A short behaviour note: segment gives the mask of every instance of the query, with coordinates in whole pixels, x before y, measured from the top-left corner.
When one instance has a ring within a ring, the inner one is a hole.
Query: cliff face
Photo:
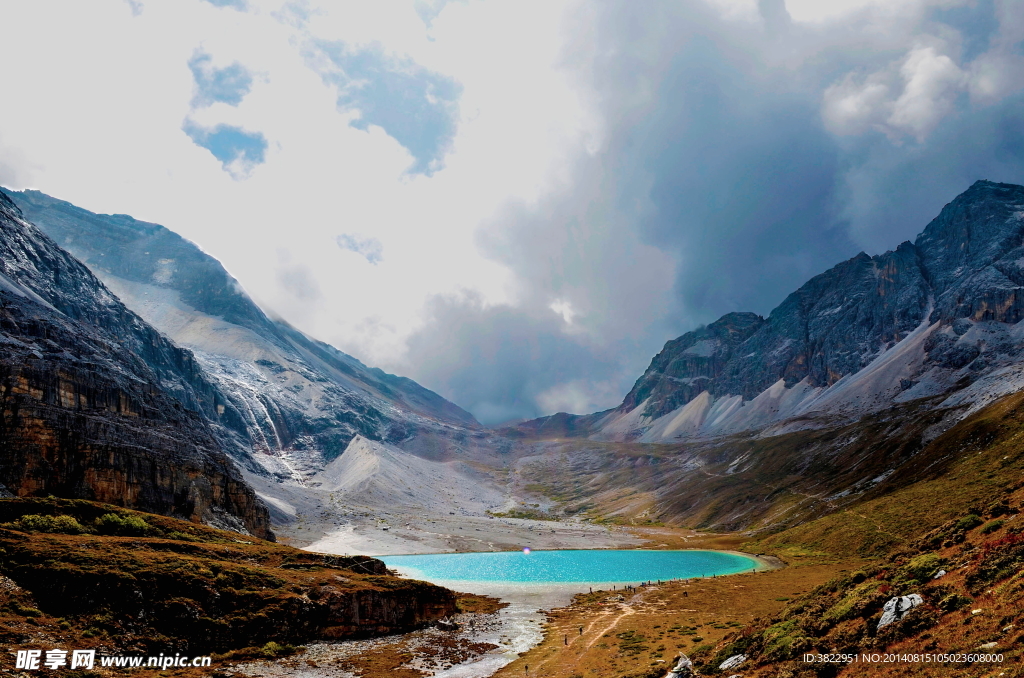
[[[470,414],[413,381],[372,368],[322,342],[315,341],[285,323],[268,318],[218,262],[190,242],[159,225],[138,221],[126,215],[98,215],[35,191],[10,193],[29,219],[87,265],[125,304],[178,344],[191,350],[214,388],[218,411],[203,410],[222,445],[252,471],[284,477],[311,475],[342,452],[355,436],[413,447],[431,448],[458,445],[455,441],[479,434],[479,425]]]
[[[270,537],[268,512],[222,452],[206,418],[215,420],[225,411],[216,389],[204,376],[190,353],[177,347],[121,304],[86,268],[21,217],[19,209],[0,192],[0,342],[3,346],[0,362],[0,483],[14,496],[52,495],[95,499],[147,511],[179,516]]]

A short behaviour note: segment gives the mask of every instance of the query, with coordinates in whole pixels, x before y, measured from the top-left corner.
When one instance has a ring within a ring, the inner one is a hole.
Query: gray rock
[[[736,668],[747,660],[747,656],[743,654],[737,654],[729,657],[719,665],[719,670],[727,670]]]
[[[681,655],[676,664],[666,675],[665,678],[696,678],[697,674],[693,667],[692,661],[685,655]]]
[[[923,604],[923,598],[918,594],[911,594],[907,596],[895,597],[889,600],[883,607],[883,614],[876,628],[880,629],[903,618],[910,610],[919,605]]]

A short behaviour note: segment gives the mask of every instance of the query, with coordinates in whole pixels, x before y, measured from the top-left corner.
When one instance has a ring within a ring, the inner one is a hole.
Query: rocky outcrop
[[[402,443],[418,438],[431,438],[426,447],[457,446],[468,436],[479,435],[479,425],[470,414],[413,381],[375,369],[330,346],[310,338],[283,322],[270,319],[248,296],[218,261],[164,226],[142,222],[125,215],[98,215],[35,191],[10,193],[30,220],[86,264],[127,305],[176,342],[192,351],[216,393],[217,411],[203,410],[222,446],[254,472],[286,477],[311,475],[340,454],[355,436],[391,443]]]
[[[347,557],[312,553],[255,539],[243,540],[234,535],[164,517],[119,511],[136,528],[130,536],[101,528],[113,507],[81,501],[35,499],[0,502],[0,546],[4,553],[0,572],[32,595],[42,613],[71,622],[73,626],[60,634],[89,628],[102,629],[107,643],[162,652],[209,653],[263,645],[268,642],[289,643],[368,637],[411,630],[458,613],[454,592],[429,583],[390,576],[383,562],[364,556]],[[62,518],[46,527],[45,518]]]
[[[925,321],[950,327],[960,319],[959,336],[978,322],[1018,323],[1024,316],[1024,187],[980,181],[947,205],[913,243],[905,242],[894,251],[872,257],[862,253],[811,279],[763,319],[750,313],[731,313],[714,323],[668,343],[624,400],[619,410],[629,410],[646,401],[644,415],[653,419],[676,409],[706,390],[713,397],[739,395],[749,401],[780,380],[789,388],[802,381],[810,387],[828,387],[868,366],[880,353],[898,344]],[[983,351],[978,346],[951,348],[951,340],[937,339],[928,347],[935,363],[957,367],[971,363]]]
[[[681,655],[672,669],[671,668],[664,678],[697,678],[698,675],[694,668],[692,661],[685,655]]]
[[[268,512],[223,453],[209,424],[224,412],[215,387],[206,379],[191,353],[177,347],[123,305],[85,267],[21,217],[19,209],[0,192],[0,344],[0,482],[15,496],[51,495],[92,499],[205,522],[270,537]]]
[[[668,342],[623,401],[621,408],[630,410],[649,400],[653,403],[649,411],[652,416],[659,416],[688,402],[724,378],[732,362],[736,358],[735,351],[763,325],[766,320],[753,313],[730,313],[707,326]]]
[[[968,405],[964,413],[1024,386],[1024,339],[1013,326],[1024,318],[1024,187],[980,180],[945,207],[913,243],[904,241],[895,250],[874,256],[862,253],[809,280],[764,318],[752,313],[730,313],[715,322],[668,342],[615,411],[581,418],[566,414],[557,426],[570,434],[655,442],[769,429],[789,420],[849,421],[903,402],[942,395],[946,406]],[[518,427],[526,433],[551,427],[547,420]]]
[[[734,655],[729,657],[718,666],[719,670],[728,670],[736,668],[743,664],[747,660],[747,656],[742,654]]]

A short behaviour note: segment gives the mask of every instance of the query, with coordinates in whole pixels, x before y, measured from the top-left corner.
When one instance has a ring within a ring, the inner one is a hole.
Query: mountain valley
[[[728,658],[743,654],[753,675],[832,676],[840,667],[800,665],[801,652],[848,652],[926,646],[960,652],[990,645],[1018,658],[1021,598],[1022,402],[1024,383],[1024,187],[980,180],[944,208],[915,241],[875,257],[862,253],[809,280],[765,317],[737,311],[668,342],[616,409],[588,415],[564,413],[487,429],[469,413],[413,381],[372,368],[264,313],[216,260],[167,229],[122,215],[97,215],[36,191],[0,192],[0,338],[4,342],[0,480],[9,496],[89,500],[200,523],[323,553],[376,555],[535,548],[619,548],[715,545],[779,557],[785,570],[747,575],[785,583],[786,596],[770,600],[771,584],[758,585],[758,613],[675,646],[709,676]],[[558,622],[566,628],[614,609],[649,633],[665,637],[658,606],[682,604],[675,583],[628,600],[580,597]],[[543,661],[566,678],[608,663],[583,666],[549,629],[548,639],[502,670],[509,674]],[[889,597],[922,594],[925,604],[882,634],[876,624]],[[647,647],[643,676],[664,676],[671,654]],[[641,633],[620,620],[607,633]],[[854,665],[841,675],[882,675]],[[444,614],[429,612],[401,628]],[[280,642],[316,639],[314,631]]]

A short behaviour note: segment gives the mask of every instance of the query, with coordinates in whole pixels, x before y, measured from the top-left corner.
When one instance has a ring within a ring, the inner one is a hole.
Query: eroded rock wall
[[[190,353],[178,348],[119,303],[88,270],[23,219],[13,204],[0,192],[0,462],[0,481],[13,496],[55,496],[92,499],[152,512],[178,516],[271,538],[268,512],[224,454],[199,410],[218,410],[214,392],[199,371]]]

